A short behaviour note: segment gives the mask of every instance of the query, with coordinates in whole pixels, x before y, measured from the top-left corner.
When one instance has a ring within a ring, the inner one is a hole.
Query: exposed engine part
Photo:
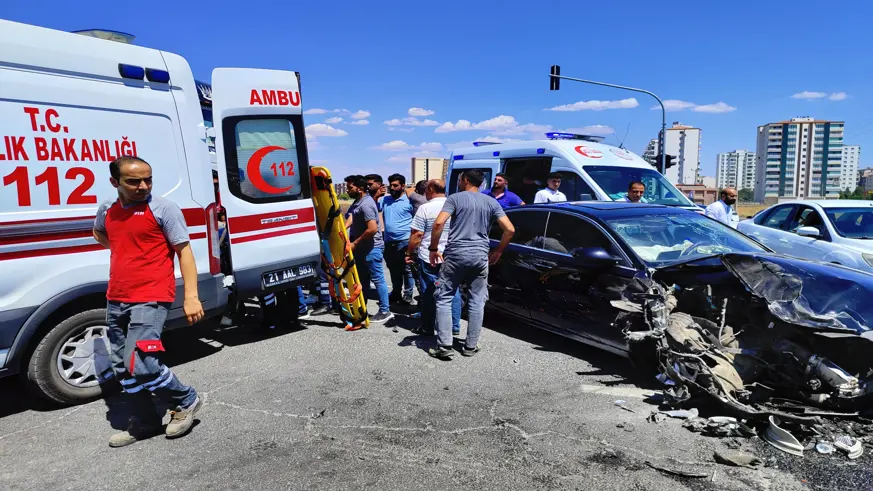
[[[861,390],[858,378],[854,377],[832,362],[816,355],[812,355],[808,361],[806,373],[815,376],[830,387],[838,391],[841,397],[852,397],[860,394]]]

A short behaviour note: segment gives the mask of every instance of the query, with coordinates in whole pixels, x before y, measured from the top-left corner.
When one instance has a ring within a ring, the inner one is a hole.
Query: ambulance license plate
[[[312,264],[304,264],[263,274],[262,279],[263,287],[268,288],[295,281],[301,278],[314,276],[314,268]]]

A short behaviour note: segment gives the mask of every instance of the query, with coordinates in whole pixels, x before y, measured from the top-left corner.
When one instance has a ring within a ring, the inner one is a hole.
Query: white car
[[[738,226],[738,230],[752,237],[777,252],[806,259],[834,263],[873,273],[873,201],[851,200],[807,200],[780,203],[764,210],[751,219],[742,221]]]

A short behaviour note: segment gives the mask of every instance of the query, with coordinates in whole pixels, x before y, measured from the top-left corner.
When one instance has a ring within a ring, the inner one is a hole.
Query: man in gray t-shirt
[[[452,345],[452,300],[461,285],[466,283],[469,287],[467,339],[461,355],[472,356],[479,352],[478,339],[481,331],[488,291],[487,277],[489,264],[496,264],[514,233],[514,227],[497,201],[478,190],[485,177],[480,170],[467,170],[462,173],[458,181],[458,189],[465,190],[448,197],[434,224],[429,248],[431,266],[443,261],[435,294],[437,310],[437,347],[430,349],[429,354],[435,358],[449,359],[453,356]],[[490,245],[489,234],[491,223],[496,220],[503,232],[500,244],[489,254]],[[439,240],[448,219],[452,220],[444,256],[439,251]]]
[[[359,278],[366,298],[371,300],[375,296],[379,305],[379,310],[376,315],[370,316],[370,320],[375,323],[384,323],[394,317],[389,308],[389,298],[387,284],[385,279],[383,265],[384,243],[379,224],[379,214],[377,206],[374,200],[367,192],[367,181],[365,177],[360,175],[353,175],[345,178],[348,193],[355,201],[346,214],[347,219],[351,218],[349,237],[351,241],[351,247],[357,267]],[[375,295],[368,291],[371,280],[376,288]]]

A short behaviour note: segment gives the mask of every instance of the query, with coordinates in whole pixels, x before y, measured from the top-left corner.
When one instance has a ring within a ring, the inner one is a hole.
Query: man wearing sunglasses
[[[181,437],[191,429],[196,411],[200,408],[201,400],[194,389],[181,383],[175,374],[156,357],[164,349],[160,338],[169,310],[175,298],[174,260],[177,255],[184,285],[184,312],[190,325],[204,318],[203,308],[198,298],[196,263],[190,246],[187,224],[179,207],[171,201],[152,195],[152,168],[147,162],[137,157],[124,156],[110,163],[111,184],[117,189],[118,199],[99,206],[93,230],[95,240],[110,250],[109,284],[107,292],[107,318],[113,370],[136,415],[130,418],[128,429],[111,437],[109,443],[113,447],[125,446],[160,432],[162,425],[153,403],[153,395],[175,409],[164,432],[168,438]]]

